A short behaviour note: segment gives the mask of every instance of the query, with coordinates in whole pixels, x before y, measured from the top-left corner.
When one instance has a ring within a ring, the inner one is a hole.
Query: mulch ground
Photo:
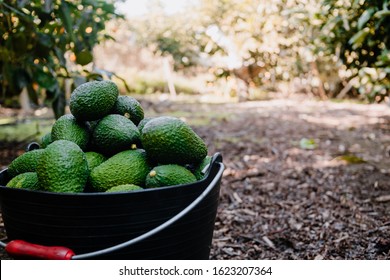
[[[234,104],[212,105],[171,104],[161,106],[147,102],[148,109],[168,114],[178,109],[193,112],[196,116],[213,112],[212,117],[207,119],[207,123],[194,126],[194,130],[207,142],[210,154],[221,152],[226,169],[222,179],[220,199],[210,259],[390,259],[390,108],[385,105],[371,105],[321,102],[297,98],[286,100],[282,99]],[[24,143],[0,143],[0,166],[4,168],[25,147]],[[4,226],[0,224],[1,237],[5,237]],[[2,250],[1,259],[9,258]]]

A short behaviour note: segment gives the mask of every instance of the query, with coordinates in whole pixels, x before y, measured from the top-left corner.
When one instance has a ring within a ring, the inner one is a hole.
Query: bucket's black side
[[[205,179],[190,185],[164,188],[130,193],[112,194],[57,194],[44,192],[30,191],[0,187],[0,195],[3,218],[7,234],[9,240],[20,239],[30,242],[50,246],[66,246],[80,254],[103,249],[119,244],[136,237],[160,225],[181,211],[202,193],[212,181],[218,172],[223,167],[222,163],[216,163],[211,166],[210,172]],[[99,257],[103,259],[208,259],[218,202],[220,182],[220,178],[211,191],[199,205],[176,223],[140,243]],[[6,172],[0,173],[0,185],[4,185],[8,179]]]
[[[108,257],[118,259],[207,259],[209,258],[219,198],[220,185],[221,177],[215,183],[211,190],[207,195],[194,209],[184,216],[178,221],[172,225],[163,229],[153,236],[131,246],[117,251],[109,255],[104,255],[95,259],[105,259]],[[216,168],[212,173],[219,171]]]

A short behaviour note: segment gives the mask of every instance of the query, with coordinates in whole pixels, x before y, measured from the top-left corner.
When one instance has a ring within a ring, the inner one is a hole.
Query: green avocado
[[[167,165],[162,165],[154,167],[149,173],[146,178],[146,188],[155,188],[190,183],[198,181],[193,173],[186,168],[182,166],[174,164],[169,164]]]
[[[126,192],[138,190],[140,190],[144,189],[136,185],[132,184],[124,184],[126,185],[122,185],[116,186],[111,188],[106,191],[107,193],[114,192]]]
[[[93,169],[90,175],[90,181],[92,186],[95,191],[105,191],[115,186],[126,184],[133,184],[141,187],[145,185],[145,178],[151,168],[148,161],[145,151],[141,149],[134,150],[128,150],[120,152],[111,157]]]
[[[57,140],[50,144],[44,151],[37,163],[37,174],[42,189],[50,192],[67,193],[78,193],[83,191],[87,182],[89,172],[88,165],[85,154],[78,145],[71,141],[65,140]]]
[[[76,88],[72,93],[70,97],[69,105],[71,113],[79,120],[90,121],[97,120],[102,118],[110,113],[119,95],[119,91],[117,86],[114,82],[107,80],[103,81],[95,81],[89,82],[82,84]]]
[[[175,117],[161,116],[152,119],[146,123],[142,130],[141,137],[141,142],[143,147],[151,158],[152,158],[161,164],[193,164],[200,163],[205,157],[208,151],[204,141],[192,130],[192,128],[183,121]]]
[[[14,188],[18,188],[34,190],[39,190],[39,183],[38,179],[37,174],[36,172],[25,172],[27,173],[22,173],[16,176],[9,181],[6,186],[9,187]]]
[[[132,121],[123,116],[116,114],[112,114],[105,117],[98,122],[92,134],[92,144],[96,151],[105,155],[110,156],[122,151],[131,149],[133,145],[140,142],[140,134],[138,129]]]
[[[112,114],[119,114],[129,119],[136,125],[138,125],[140,121],[144,118],[144,111],[139,101],[134,98],[130,96],[119,96],[116,102],[113,107]]]
[[[193,173],[197,179],[198,180],[199,180],[203,179],[204,175],[203,170],[210,164],[212,157],[210,156],[206,156],[201,162],[201,163],[195,166]]]
[[[14,159],[8,167],[8,173],[10,177],[14,177],[19,174],[29,172],[35,172],[36,170],[37,163],[39,159],[42,155],[44,151],[44,149],[36,149],[24,153]]]
[[[141,134],[142,132],[142,131],[147,122],[148,122],[154,118],[152,117],[146,117],[148,118],[143,118],[139,123],[137,126],[140,132]]]
[[[107,158],[103,155],[99,153],[91,151],[87,152],[85,154],[88,165],[88,167],[90,171],[105,161]]]
[[[62,116],[53,124],[51,132],[51,137],[52,141],[61,140],[68,140],[73,142],[77,144],[82,150],[86,149],[89,142],[90,134],[88,126],[85,122],[81,121],[77,121],[75,117],[71,114],[67,114]]]
[[[51,135],[51,132],[49,132],[47,133],[41,137],[41,148],[46,148],[49,144],[53,142]]]

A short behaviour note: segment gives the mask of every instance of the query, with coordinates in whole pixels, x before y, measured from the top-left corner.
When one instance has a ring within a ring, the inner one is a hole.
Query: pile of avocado
[[[40,148],[26,152],[14,159],[8,167],[8,174],[11,179],[5,186],[9,187],[63,193],[100,192],[117,192],[138,191],[147,188],[156,188],[175,185],[192,183],[202,179],[204,175],[202,171],[210,162],[211,158],[208,154],[207,145],[185,122],[178,118],[169,116],[161,116],[144,118],[144,111],[139,101],[130,96],[120,95],[117,85],[111,81],[93,81],[82,84],[72,92],[69,103],[70,113],[63,116],[56,120],[52,127],[51,132],[42,137]]]

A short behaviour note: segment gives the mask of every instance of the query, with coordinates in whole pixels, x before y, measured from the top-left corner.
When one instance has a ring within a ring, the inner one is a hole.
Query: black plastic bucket
[[[48,246],[62,246],[72,249],[76,255],[72,259],[208,259],[210,252],[219,197],[220,184],[224,167],[221,154],[214,154],[204,179],[194,183],[125,193],[95,193],[63,194],[4,187],[8,181],[7,169],[0,172],[0,199],[3,219],[8,240],[23,240],[33,243]]]

